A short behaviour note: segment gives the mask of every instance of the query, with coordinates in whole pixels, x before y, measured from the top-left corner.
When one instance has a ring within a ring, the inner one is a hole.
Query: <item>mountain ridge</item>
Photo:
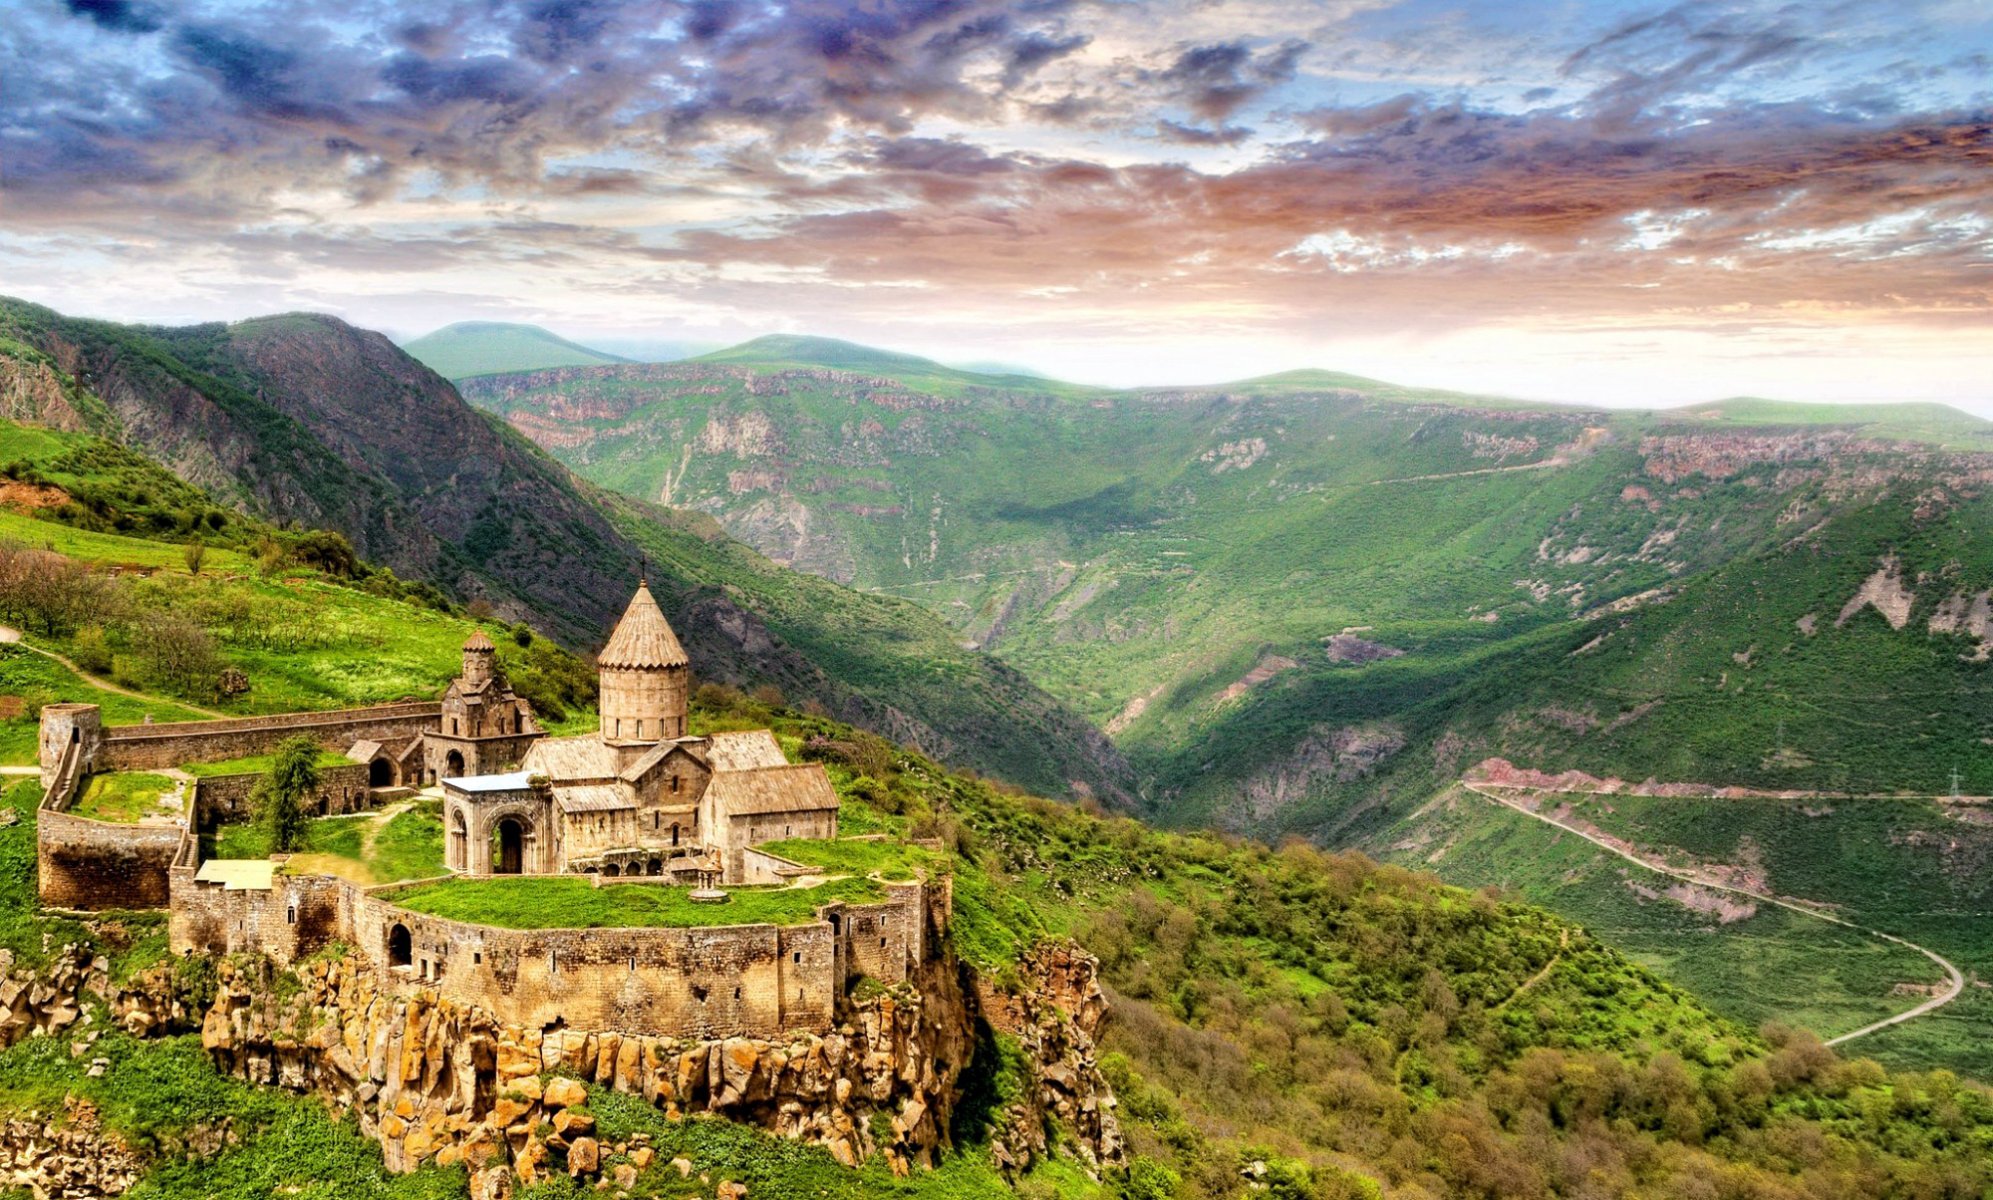
[[[938,753],[1056,795],[1087,791],[1118,803],[1133,791],[1125,762],[1087,724],[1008,668],[962,648],[925,612],[804,577],[786,579],[781,569],[714,529],[697,531],[654,510],[605,504],[601,494],[504,422],[466,405],[452,385],[380,336],[322,314],[286,314],[243,322],[167,329],[75,320],[38,306],[0,300],[0,334],[35,353],[24,358],[0,352],[0,390],[71,423],[85,423],[65,397],[78,390],[104,399],[97,430],[162,460],[168,468],[244,512],[342,532],[364,556],[467,600],[483,600],[508,619],[527,618],[581,650],[599,644],[645,554],[677,563],[678,575],[652,581],[687,645],[715,677],[747,686],[768,683]],[[1007,742],[992,735],[1010,722],[1041,735]],[[938,671],[954,681],[947,689],[919,681]]]

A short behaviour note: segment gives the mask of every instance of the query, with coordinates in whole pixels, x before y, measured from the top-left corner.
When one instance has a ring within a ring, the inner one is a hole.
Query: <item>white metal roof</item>
[[[526,790],[529,786],[529,773],[524,771],[510,773],[448,778],[442,781],[445,786],[472,793]]]
[[[244,890],[270,891],[276,864],[268,859],[239,860],[211,859],[202,864],[194,880],[201,883],[221,883],[227,891]]]

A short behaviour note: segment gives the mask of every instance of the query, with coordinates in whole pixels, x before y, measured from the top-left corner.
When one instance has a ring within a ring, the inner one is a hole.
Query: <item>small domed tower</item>
[[[492,680],[496,674],[495,659],[495,646],[480,628],[474,632],[462,647],[462,666],[461,679],[466,689],[474,689]]]
[[[685,736],[689,697],[689,659],[644,582],[640,584],[627,609],[598,658],[600,731],[604,742],[627,745],[650,744]]]

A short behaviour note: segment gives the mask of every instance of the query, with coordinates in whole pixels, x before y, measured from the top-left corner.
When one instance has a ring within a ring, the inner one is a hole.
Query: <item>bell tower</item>
[[[475,689],[492,680],[495,675],[495,646],[482,630],[475,630],[462,647],[462,681],[467,689]]]

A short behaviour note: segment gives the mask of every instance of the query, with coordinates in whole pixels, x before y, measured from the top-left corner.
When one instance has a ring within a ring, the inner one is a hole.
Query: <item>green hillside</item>
[[[1873,1061],[1841,1057],[1778,1022],[1757,1032],[1720,1017],[1580,929],[1494,892],[1467,892],[1355,855],[1166,832],[992,789],[849,728],[714,689],[694,712],[695,729],[770,723],[791,747],[816,738],[853,826],[939,836],[954,883],[956,944],[970,968],[999,980],[1020,952],[1046,938],[1073,937],[1100,959],[1116,1011],[1100,1050],[1134,1160],[1095,1179],[1064,1149],[1017,1177],[996,1169],[984,1126],[965,1122],[939,1168],[895,1179],[879,1161],[852,1171],[826,1153],[706,1118],[671,1120],[639,1100],[596,1091],[589,1103],[610,1139],[642,1131],[660,1151],[631,1196],[706,1196],[721,1178],[745,1182],[750,1194],[929,1198],[1024,1195],[1198,1199],[1238,1196],[1243,1173],[1285,1196],[1549,1197],[1592,1194],[1609,1179],[1614,1194],[1809,1198],[1979,1194],[1993,1160],[1993,1095],[1946,1072],[1893,1074]],[[191,1032],[149,1041],[112,1031],[79,1057],[60,1038],[30,1039],[0,1053],[0,1096],[12,1111],[58,1111],[67,1095],[95,1103],[107,1128],[157,1149],[141,1188],[152,1197],[329,1195],[321,1181],[337,1178],[341,1196],[461,1196],[461,1167],[385,1176],[376,1150],[318,1103],[217,1078]],[[34,781],[7,790],[17,823],[0,827],[0,941],[33,961],[46,945],[82,939],[101,948],[120,975],[160,960],[155,918],[125,913],[86,923],[32,912]],[[1000,1100],[1009,1087],[999,1044],[970,1074]],[[186,1150],[196,1124],[226,1120],[231,1136],[219,1153]],[[682,1154],[707,1181],[695,1190],[666,1163]],[[180,971],[189,997],[200,990],[200,971]]]
[[[1883,433],[1956,441],[1987,424],[1950,410],[1731,407],[1720,425],[1704,412],[1610,412],[1485,400],[1306,371],[1215,388],[1120,391],[946,376],[927,361],[808,339],[765,339],[698,363],[490,377],[467,385],[467,399],[504,416],[590,479],[627,494],[703,510],[775,561],[920,604],[1103,727],[1149,776],[1152,811],[1171,819],[1333,836],[1337,820],[1382,820],[1379,799],[1428,795],[1469,751],[1630,774],[1795,787],[1934,788],[1954,765],[1993,790],[1993,757],[1977,751],[1970,713],[1986,669],[1958,659],[1957,637],[1928,632],[1939,605],[1993,586],[1993,568],[1969,536],[1990,515],[1967,482],[1989,460],[1927,441],[1878,441]],[[1891,554],[1915,572],[1953,573],[1899,629],[1867,616],[1836,625],[1841,608]],[[1905,759],[1890,743],[1848,738],[1847,709],[1880,706],[1943,754]],[[1933,691],[1959,700],[1936,715],[1913,709]],[[827,364],[864,362],[877,377],[856,381]]]
[[[455,323],[403,344],[401,349],[442,376],[455,380],[477,375],[562,367],[593,366],[629,361],[616,355],[592,349],[530,324],[476,321]]]
[[[1783,1020],[1836,1036],[1905,1009],[1945,981],[1944,973],[1915,950],[1839,925],[1708,888],[1689,887],[1463,789],[1449,789],[1374,842],[1380,855],[1473,886],[1499,886],[1579,922],[1608,944],[1741,1022]],[[1819,904],[1821,911],[1913,940],[1954,962],[1971,979],[1993,978],[1993,937],[1985,932],[1993,906],[1984,869],[1993,841],[1979,811],[1914,800],[1795,801],[1615,795],[1607,797],[1538,796],[1561,820],[1626,840],[1646,859],[1676,868],[1720,867],[1755,890]],[[1986,989],[1970,983],[1957,999],[1934,1013],[1863,1038],[1847,1048],[1905,1068],[1945,1067],[1981,1079],[1993,1078],[1993,1053],[1976,1033],[1993,1014]]]
[[[756,366],[816,366],[920,375],[939,375],[953,370],[927,358],[882,350],[832,338],[796,335],[765,335],[745,343],[701,355],[691,361],[699,363]]]
[[[1818,425],[1843,426],[1872,437],[1908,440],[1959,449],[1993,450],[1993,424],[1955,408],[1937,403],[1853,404],[1806,403],[1739,397],[1672,410],[1674,416],[1715,425]]]
[[[652,586],[705,677],[746,687],[761,686],[1039,791],[1126,799],[1134,790],[1127,763],[1095,728],[1014,670],[962,643],[943,622],[914,604],[797,577],[732,541],[715,526],[604,495],[505,424],[468,406],[449,383],[380,336],[315,313],[170,329],[74,319],[25,302],[0,299],[0,382],[17,417],[72,434],[88,431],[120,443],[93,448],[84,476],[16,480],[0,509],[63,526],[35,536],[68,541],[101,530],[187,541],[197,519],[217,555],[234,521],[335,532],[344,539],[340,571],[363,559],[380,585],[427,590],[427,598],[536,627],[580,653],[598,646],[650,555]],[[53,470],[36,447],[51,434],[23,424],[0,436],[0,462]],[[152,473],[136,491],[120,478],[136,463]],[[61,348],[68,370],[56,369],[50,350]],[[179,550],[152,552],[169,564]]]

